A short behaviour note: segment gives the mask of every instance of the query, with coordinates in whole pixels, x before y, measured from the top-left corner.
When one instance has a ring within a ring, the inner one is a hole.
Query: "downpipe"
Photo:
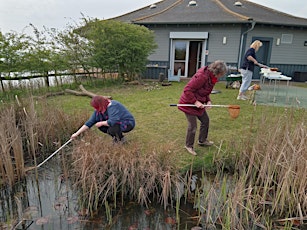
[[[238,69],[240,68],[241,64],[242,55],[243,45],[244,36],[249,32],[253,30],[255,26],[256,22],[257,21],[251,21],[251,28],[246,31],[242,33],[241,38],[240,45],[239,56],[238,65]]]

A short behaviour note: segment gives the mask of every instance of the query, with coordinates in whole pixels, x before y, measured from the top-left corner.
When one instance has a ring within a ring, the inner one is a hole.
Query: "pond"
[[[38,77],[36,78],[27,79],[17,80],[2,80],[2,84],[4,89],[15,88],[27,89],[29,88],[36,89],[40,88],[47,87],[46,83],[46,79],[42,77]],[[73,76],[65,75],[67,76],[58,76],[56,77],[52,76],[48,77],[49,85],[50,86],[57,86],[58,84],[62,85],[63,84],[69,84],[74,82],[75,81]]]
[[[124,207],[111,207],[111,215],[107,215],[105,210],[100,210],[97,214],[95,218],[89,218],[88,213],[80,208],[78,197],[78,191],[72,189],[69,179],[65,177],[60,166],[60,159],[55,157],[46,164],[38,169],[36,175],[36,170],[29,171],[24,181],[17,184],[12,191],[6,190],[1,190],[0,229],[64,229],[130,229],[191,229],[197,225],[198,218],[198,212],[194,209],[192,204],[182,202],[177,218],[175,207],[169,207],[165,210],[160,204],[153,204],[149,207],[140,206],[135,201],[127,202]]]

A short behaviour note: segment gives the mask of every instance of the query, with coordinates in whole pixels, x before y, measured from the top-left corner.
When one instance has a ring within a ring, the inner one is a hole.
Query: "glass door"
[[[189,44],[189,52],[188,73],[188,77],[192,77],[196,72],[202,65],[202,56],[203,51],[202,47],[203,43],[202,41],[190,41]]]
[[[172,40],[171,63],[171,68],[173,76],[177,76],[179,71],[181,77],[190,77],[194,75],[199,68],[203,65],[204,65],[204,61],[205,59],[203,54],[204,52],[204,41],[177,40],[173,39],[175,40]]]
[[[183,41],[177,40],[173,43],[174,45],[173,49],[174,51],[173,71],[173,75],[178,75],[179,70],[181,72],[181,76],[186,76],[185,72],[186,70],[186,66],[188,55],[187,56],[187,51],[189,47],[188,44],[190,43],[187,41]]]

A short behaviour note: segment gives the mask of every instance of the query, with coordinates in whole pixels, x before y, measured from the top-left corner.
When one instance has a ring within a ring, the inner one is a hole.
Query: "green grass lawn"
[[[242,140],[256,132],[257,128],[257,122],[263,118],[263,114],[267,115],[268,122],[276,115],[281,113],[286,109],[279,107],[255,106],[249,101],[241,101],[235,100],[239,90],[231,89],[226,89],[225,82],[221,82],[217,83],[214,89],[221,93],[211,94],[212,104],[223,105],[235,104],[240,105],[240,116],[236,119],[231,119],[227,108],[215,107],[208,111],[210,119],[209,139],[215,142],[215,145],[211,147],[200,147],[195,144],[195,149],[199,156],[195,157],[186,152],[184,148],[187,123],[184,113],[175,108],[168,105],[178,103],[179,98],[186,82],[172,82],[172,86],[162,86],[156,82],[144,82],[144,84],[134,85],[97,86],[93,87],[84,85],[86,89],[94,93],[102,95],[109,95],[124,104],[132,113],[136,119],[136,128],[131,132],[126,135],[129,142],[137,142],[146,155],[153,151],[172,151],[176,152],[178,164],[185,168],[190,166],[193,161],[193,168],[200,168],[204,166],[210,171],[213,167],[211,163],[214,156],[222,150],[236,152],[236,146],[240,146]],[[66,112],[76,114],[86,114],[90,115],[93,111],[90,105],[90,98],[81,96],[67,95],[63,96],[58,96],[51,99],[55,106],[61,106]],[[103,135],[94,127],[92,129],[99,135]],[[111,141],[110,137],[106,137],[106,141]],[[86,120],[79,120],[81,125]],[[75,127],[76,130],[80,127]]]
[[[136,118],[136,128],[127,134],[128,145],[112,145],[111,137],[102,133],[95,127],[84,135],[80,135],[72,145],[69,158],[69,165],[64,171],[74,182],[77,187],[81,185],[84,189],[82,197],[85,206],[96,205],[112,191],[121,192],[130,191],[134,199],[145,201],[149,194],[156,191],[162,202],[169,200],[171,194],[164,191],[176,191],[178,181],[184,181],[186,189],[190,190],[190,178],[194,173],[201,176],[203,182],[207,172],[212,173],[215,182],[208,187],[202,182],[194,193],[195,201],[208,216],[218,210],[224,226],[237,226],[238,221],[244,221],[239,226],[251,226],[249,222],[260,223],[270,230],[274,219],[296,218],[299,211],[304,217],[306,208],[305,198],[306,184],[306,126],[307,116],[306,109],[300,108],[296,105],[284,107],[279,106],[260,105],[247,101],[236,100],[238,90],[225,88],[226,82],[218,82],[214,89],[220,92],[210,96],[214,105],[240,105],[240,114],[237,119],[232,119],[227,108],[214,107],[208,111],[210,119],[209,139],[216,143],[210,147],[194,146],[198,156],[193,156],[184,149],[187,123],[184,113],[168,105],[177,103],[184,87],[187,82],[174,82],[169,86],[162,86],[158,82],[146,81],[136,85],[98,80],[82,83],[86,90],[96,94],[111,96],[125,105]],[[63,88],[48,88],[41,92],[21,92],[19,99],[22,103],[14,109],[3,110],[2,122],[3,130],[11,130],[7,136],[3,135],[4,148],[11,149],[11,133],[28,141],[26,146],[39,154],[40,159],[45,151],[50,154],[59,143],[67,140],[89,117],[94,110],[90,105],[91,97],[68,94],[58,94],[44,98],[45,93],[63,91]],[[3,95],[2,107],[6,106],[6,98],[16,104],[15,92]],[[77,91],[78,84],[64,86]],[[16,170],[8,163],[12,176]],[[21,123],[17,128],[12,118]],[[229,175],[231,191],[227,189]],[[232,220],[226,218],[236,216],[240,218]],[[298,207],[292,204],[302,204],[302,208]],[[270,201],[264,206],[262,201]],[[89,196],[95,200],[88,200]]]

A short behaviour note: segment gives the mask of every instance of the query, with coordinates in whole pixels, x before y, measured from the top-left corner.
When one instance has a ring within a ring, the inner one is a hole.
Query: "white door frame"
[[[206,55],[205,55],[207,43],[208,36],[208,32],[170,32],[170,43],[171,41],[170,48],[170,71],[168,72],[172,73],[174,72],[175,52],[175,41],[182,41],[186,42],[186,54],[187,54],[185,58],[185,72],[180,74],[182,74],[181,78],[182,77],[186,77],[188,76],[188,72],[189,48],[190,41],[195,40],[203,41],[202,47],[202,51],[201,64],[203,67],[206,62]]]

